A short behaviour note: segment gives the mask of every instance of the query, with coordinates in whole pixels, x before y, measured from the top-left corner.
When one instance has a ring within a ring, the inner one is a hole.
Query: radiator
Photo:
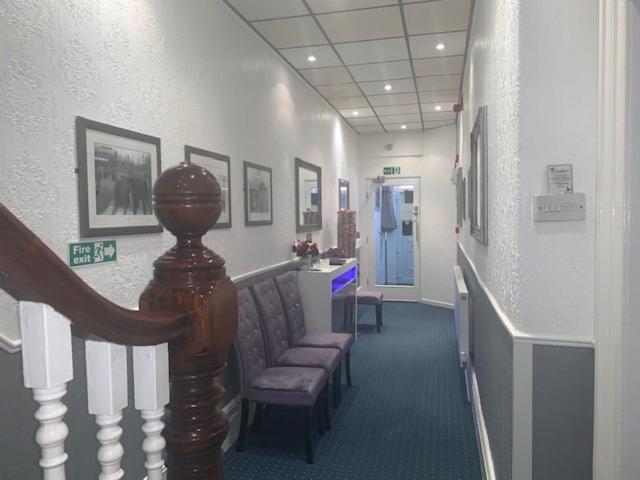
[[[458,342],[458,355],[460,367],[464,369],[466,373],[469,369],[469,354],[470,350],[469,327],[469,310],[470,299],[468,290],[463,275],[461,268],[458,266],[454,266],[454,312],[456,333]],[[464,381],[467,391],[467,398],[469,401],[469,388],[468,381]],[[466,375],[464,380],[468,380]]]

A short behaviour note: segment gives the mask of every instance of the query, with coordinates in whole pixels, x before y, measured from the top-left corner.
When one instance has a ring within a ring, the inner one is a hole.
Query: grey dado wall
[[[513,339],[502,323],[485,292],[481,287],[463,251],[458,248],[458,264],[462,270],[472,302],[470,311],[471,345],[471,357],[477,379],[484,417],[496,474],[497,480],[507,480],[512,478],[512,447],[513,369]]]
[[[463,250],[458,247],[458,262],[463,272],[472,301],[471,312],[471,357],[476,374],[484,418],[497,480],[584,480],[592,478],[593,425],[594,421],[594,350],[592,346],[563,344],[552,339],[531,340],[526,337],[514,337],[504,324]],[[521,417],[513,418],[516,410]]]
[[[23,386],[22,358],[20,353],[10,354],[0,350],[0,381],[2,396],[0,403],[0,447],[0,480],[36,479],[41,477],[42,473],[38,463],[40,451],[33,439],[38,425],[34,418],[37,405],[32,397],[32,392]],[[100,470],[96,458],[98,443],[96,439],[97,427],[93,417],[87,413],[87,400],[85,358],[85,342],[81,339],[73,337],[73,350],[74,379],[67,385],[68,392],[62,401],[69,407],[65,417],[70,433],[65,445],[69,458],[67,465],[67,477],[73,480],[95,478]],[[129,406],[124,410],[121,425],[124,431],[121,442],[125,449],[122,465],[127,479],[140,480],[146,475],[144,468],[144,456],[141,446],[144,437],[141,430],[142,422],[138,412],[134,408],[131,348],[128,348],[129,390]],[[218,379],[226,391],[221,407],[234,400],[240,392],[240,385],[237,361],[233,347],[229,353],[227,370]],[[264,279],[280,274],[297,266],[297,262],[291,262],[244,277],[235,282],[238,288],[252,285]]]

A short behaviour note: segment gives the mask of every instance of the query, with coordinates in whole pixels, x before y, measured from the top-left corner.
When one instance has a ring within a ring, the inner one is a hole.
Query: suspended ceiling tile
[[[341,67],[334,67],[315,69],[308,69],[300,70],[300,72],[313,86],[319,86],[332,84],[351,83],[352,79],[345,67],[339,66]]]
[[[331,48],[330,46],[324,45],[325,46],[303,47],[278,50],[284,56],[286,60],[290,62],[294,68],[300,69],[307,68],[312,65],[313,67],[318,68],[337,66],[343,65],[342,63]],[[311,63],[307,60],[310,55],[316,56],[316,61]]]
[[[322,33],[311,16],[253,22],[252,24],[265,38],[270,44],[276,48],[286,48],[313,45],[321,45],[327,43],[326,38]]]
[[[457,115],[453,112],[424,112],[423,110],[422,118],[424,122],[431,121],[454,121]]]
[[[414,67],[416,76],[422,76],[446,74],[462,74],[463,68],[464,56],[453,56],[451,57],[442,57],[426,58],[414,60]]]
[[[391,5],[397,5],[397,0],[307,0],[307,2],[314,13],[323,13],[340,11],[375,7]]]
[[[251,21],[267,19],[271,19],[301,15],[308,15],[308,11],[301,0],[270,0],[266,1],[246,0],[228,0],[231,5],[247,20]]]
[[[434,76],[422,77],[417,78],[418,91],[424,91],[445,90],[456,89],[460,87],[461,77],[460,75],[438,75]]]
[[[423,127],[420,122],[407,122],[409,123],[395,124],[386,124],[385,127],[387,131],[401,131],[399,132],[423,130]],[[401,128],[404,126],[406,128]]]
[[[420,113],[419,107],[416,103],[412,105],[397,105],[383,106],[375,107],[376,114],[379,116],[389,115],[396,114],[411,114]]]
[[[376,116],[371,116],[369,117],[355,118],[350,118],[346,119],[350,125],[354,126],[375,125],[380,125],[379,121]]]
[[[348,119],[355,119],[365,117],[375,117],[374,111],[370,108],[360,108],[356,109],[341,109],[339,112],[342,116]]]
[[[348,67],[356,81],[366,81],[387,80],[408,78],[412,78],[412,72],[410,62],[406,60],[401,61],[369,64]]]
[[[414,36],[409,37],[410,45],[413,59],[432,57],[465,55],[467,32],[463,32],[443,33]],[[440,51],[435,47],[441,43],[446,47]]]
[[[385,93],[384,86],[388,83],[385,81],[378,81],[376,82],[360,82],[359,84],[361,88],[365,95],[374,95],[381,94]],[[413,79],[406,79],[402,80],[395,80],[393,83],[394,87],[394,91],[398,93],[408,93],[415,92],[414,82]]]
[[[422,3],[405,5],[404,8],[408,34],[411,35],[466,30],[468,27],[471,4],[471,0],[438,0]]]
[[[419,114],[406,114],[402,115],[392,115],[380,116],[379,118],[383,125],[392,124],[402,124],[420,122],[421,119]]]
[[[425,129],[438,128],[444,126],[451,125],[455,122],[448,120],[450,121],[425,121],[423,125]]]
[[[384,132],[386,131],[379,125],[370,125],[366,126],[360,126],[354,127],[358,133],[365,134],[385,133]]]
[[[409,58],[408,52],[404,38],[399,38],[395,39],[377,40],[372,41],[348,43],[336,45],[336,49],[344,61],[346,65],[404,60]]]
[[[348,97],[328,98],[329,103],[335,107],[339,109],[346,108],[368,107],[367,100],[362,96],[354,96],[352,97]]]
[[[427,92],[423,91],[419,92],[420,102],[423,103],[453,102],[457,102],[459,97],[459,91],[451,89],[452,90],[443,90],[429,91]]]
[[[428,113],[435,112],[433,113],[446,112],[453,112],[454,102],[436,102],[434,103],[430,103],[422,104],[421,107],[423,112]],[[440,109],[437,108],[440,107]]]
[[[323,96],[328,97],[344,97],[359,96],[361,93],[356,84],[352,83],[348,84],[332,85],[317,87],[317,89]]]
[[[317,18],[331,41],[335,43],[350,42],[404,36],[404,31],[398,6],[379,8],[317,15]]]
[[[417,95],[414,93],[402,93],[400,94],[389,94],[373,95],[367,97],[372,106],[398,105],[411,104],[417,103]]]

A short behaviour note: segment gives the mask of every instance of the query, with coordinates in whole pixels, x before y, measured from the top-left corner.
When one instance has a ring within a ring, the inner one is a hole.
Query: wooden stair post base
[[[221,480],[223,476],[221,461],[221,447],[229,429],[228,419],[220,412],[218,404],[224,395],[224,390],[214,379],[225,369],[227,353],[234,341],[237,329],[237,294],[235,286],[226,274],[223,259],[202,244],[201,237],[216,223],[221,211],[221,190],[214,176],[200,166],[186,162],[163,172],[154,185],[154,210],[162,225],[177,237],[177,244],[154,263],[154,278],[140,297],[140,310],[145,311],[170,307],[176,307],[192,313],[194,323],[185,333],[169,342],[170,401],[167,407],[164,435],[167,443],[167,457],[168,480]]]

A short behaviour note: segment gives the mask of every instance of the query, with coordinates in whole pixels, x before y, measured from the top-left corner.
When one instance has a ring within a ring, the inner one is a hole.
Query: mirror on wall
[[[349,181],[343,179],[339,179],[339,185],[338,190],[339,196],[339,210],[349,210],[350,206],[350,188]]]
[[[321,168],[317,166],[296,158],[295,163],[296,199],[296,232],[303,232],[319,230],[322,228],[322,201]]]

